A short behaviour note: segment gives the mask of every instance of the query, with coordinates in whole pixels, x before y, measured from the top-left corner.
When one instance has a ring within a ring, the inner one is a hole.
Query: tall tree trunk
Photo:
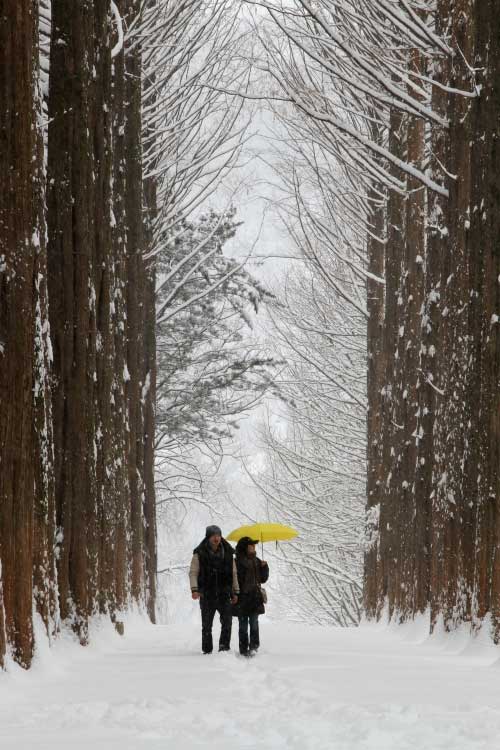
[[[389,198],[384,347],[380,355],[386,369],[385,394],[389,401],[382,424],[384,466],[388,474],[380,499],[378,596],[374,606],[372,570],[365,574],[365,595],[370,603],[367,612],[373,616],[387,600],[390,612],[407,618],[431,605],[431,625],[441,620],[448,630],[467,620],[477,628],[488,612],[492,613],[495,639],[500,639],[500,515],[497,508],[500,501],[500,328],[500,257],[497,241],[500,233],[498,175],[500,168],[497,141],[500,104],[500,62],[496,42],[499,32],[499,7],[496,1],[438,0],[436,14],[436,30],[459,54],[437,57],[432,66],[432,109],[450,123],[448,129],[434,123],[430,128],[430,175],[444,180],[449,196],[423,192],[411,178],[404,218],[400,197],[393,194]],[[402,118],[393,113],[389,145],[394,154],[422,168],[426,135],[423,122],[405,115],[405,149],[400,138]],[[477,74],[482,86],[476,98],[456,94],[456,90],[470,90]],[[423,58],[415,52],[409,74],[422,72]]]
[[[0,135],[0,455],[0,666],[9,644],[18,663],[29,667],[33,650],[32,605],[42,617],[50,637],[58,629],[60,614],[87,643],[89,617],[100,609],[115,620],[133,597],[154,618],[156,583],[156,532],[153,469],[155,374],[155,264],[144,259],[151,242],[156,200],[154,180],[143,190],[141,142],[141,47],[110,59],[115,36],[108,0],[43,0],[41,20],[35,0],[0,0],[0,15],[13,21],[0,24]],[[45,173],[40,72],[44,87],[49,80],[47,165]],[[140,2],[119,1],[121,16],[137,17]],[[148,229],[144,230],[144,190],[148,190]],[[39,22],[42,33],[43,67],[39,67]],[[50,66],[47,59],[51,23]]]
[[[400,440],[400,453],[398,458],[401,474],[401,484],[398,492],[402,518],[401,525],[402,561],[401,581],[398,591],[400,617],[406,619],[416,611],[425,611],[428,600],[429,556],[428,532],[429,521],[428,484],[424,481],[427,474],[421,460],[426,456],[426,437],[422,424],[420,389],[423,385],[420,370],[421,344],[421,318],[425,294],[425,223],[426,191],[415,178],[408,176],[407,183],[405,245],[398,308],[400,315],[398,335],[399,381],[395,395],[400,407],[396,418]],[[407,123],[407,161],[421,171],[425,170],[425,124],[422,118],[409,115]],[[426,74],[423,57],[416,49],[410,55],[409,72],[419,82],[419,76]]]
[[[113,121],[112,128],[113,150],[113,215],[112,238],[114,259],[111,318],[114,342],[114,360],[112,394],[111,398],[113,422],[113,453],[114,509],[110,510],[111,518],[108,528],[113,540],[113,546],[107,546],[105,551],[109,556],[107,563],[110,569],[107,573],[113,588],[112,598],[115,611],[123,610],[128,603],[128,537],[130,526],[130,503],[128,439],[128,411],[125,393],[127,380],[126,354],[127,350],[125,335],[126,329],[127,262],[126,258],[127,238],[127,174],[125,134],[126,104],[125,54],[123,50],[112,62],[112,103]],[[125,0],[117,3],[121,16],[125,17]]]
[[[93,190],[92,105],[90,101],[94,60],[92,2],[54,0],[52,4],[52,30],[57,40],[51,46],[49,102],[48,175],[48,243],[50,319],[54,353],[54,432],[57,521],[60,532],[59,581],[62,618],[71,620],[83,643],[87,641],[88,593],[87,507],[91,489],[90,475],[93,458],[89,453],[88,339],[90,330],[89,281],[94,242],[93,211]]]
[[[151,621],[155,623],[156,578],[157,574],[156,533],[156,508],[154,474],[155,416],[156,390],[156,299],[155,290],[156,286],[155,261],[152,257],[145,265],[144,344],[144,381],[142,392],[143,418],[144,422],[143,433],[144,457],[143,461],[144,471],[144,525],[145,529],[144,544],[146,585],[146,605]],[[153,251],[153,235],[152,226],[156,217],[156,185],[153,177],[145,181],[145,198],[148,215],[148,221],[146,227],[146,249]]]
[[[34,458],[35,478],[34,539],[33,578],[35,605],[45,624],[49,638],[53,636],[58,627],[59,611],[55,549],[56,527],[55,506],[52,408],[50,379],[52,364],[52,353],[48,312],[47,265],[46,244],[45,240],[36,257],[35,274],[35,359],[34,382]],[[40,164],[43,158],[40,154]]]
[[[125,118],[124,143],[125,149],[126,200],[125,204],[127,237],[126,256],[127,279],[126,296],[126,394],[128,418],[128,480],[130,495],[130,536],[129,559],[131,575],[131,595],[138,603],[143,601],[145,577],[144,566],[144,439],[142,393],[144,385],[144,332],[146,276],[144,262],[145,242],[143,216],[143,185],[141,131],[141,79],[142,71],[140,46],[136,46],[133,51],[127,53],[125,60],[126,67]],[[134,18],[140,6],[137,1],[129,5],[129,15]]]
[[[367,498],[364,573],[364,607],[368,617],[376,617],[378,605],[378,578],[380,562],[380,526],[379,522],[380,508],[383,489],[383,436],[382,432],[383,406],[382,390],[384,386],[386,360],[384,356],[384,285],[369,277],[367,283],[367,309],[368,313],[367,336]],[[367,241],[368,269],[373,276],[383,279],[385,272],[385,235],[386,199],[381,185],[374,185],[369,194],[371,213],[369,217],[369,232]],[[376,132],[372,135],[378,141],[382,136]]]
[[[387,239],[385,263],[385,302],[383,356],[385,368],[382,391],[383,403],[381,431],[383,472],[381,479],[382,500],[380,510],[380,555],[378,579],[378,600],[380,604],[387,601],[391,617],[397,602],[400,573],[399,559],[401,536],[406,531],[400,528],[399,490],[401,483],[398,458],[400,451],[400,439],[398,432],[396,390],[395,391],[398,339],[398,301],[401,283],[402,261],[404,257],[406,216],[404,196],[393,191],[389,196],[387,212]],[[406,146],[406,119],[395,109],[391,115],[389,139],[391,150],[404,160]],[[394,168],[398,179],[402,176],[398,169]]]
[[[436,357],[437,376],[434,384],[436,388],[434,432],[434,465],[432,495],[433,531],[432,547],[433,573],[431,580],[434,617],[441,614],[447,627],[470,617],[473,549],[469,546],[473,536],[472,521],[476,490],[467,480],[468,475],[475,476],[476,468],[471,460],[471,441],[475,441],[471,398],[476,386],[477,369],[468,328],[471,298],[471,268],[467,244],[467,226],[470,197],[470,129],[468,111],[470,105],[467,99],[448,94],[444,102],[450,125],[444,141],[443,163],[447,169],[446,185],[449,191],[448,199],[436,203],[436,220],[432,241],[434,258],[440,257],[440,275],[436,290],[439,295],[441,316]],[[439,31],[452,30],[452,46],[461,49],[467,60],[472,58],[472,37],[467,19],[473,14],[470,0],[460,2],[438,2]],[[461,58],[457,55],[454,60],[443,61],[440,73],[446,85],[460,89],[468,89],[470,76]],[[443,96],[436,91],[437,107]],[[466,496],[466,483],[472,494]]]
[[[37,256],[44,252],[43,210],[43,187],[39,124],[40,105],[38,83],[38,19],[37,4],[31,0],[1,0],[0,9],[0,87],[2,98],[0,105],[0,355],[0,529],[0,664],[3,660],[8,639],[16,659],[24,668],[30,665],[33,649],[32,605],[33,519],[35,496],[34,456],[35,444],[33,391],[34,387],[35,312]]]
[[[154,241],[155,237],[155,224],[157,220],[157,185],[155,176],[145,174],[143,180],[144,205],[145,209],[143,264],[145,276],[144,323],[144,381],[142,389],[143,421],[144,479],[144,528],[146,591],[146,604],[148,613],[153,623],[156,619],[155,610],[157,569],[156,538],[156,505],[154,475],[155,417],[156,393],[156,266]],[[143,76],[143,99],[150,108],[156,100],[156,85],[154,71],[150,71],[149,77]],[[155,144],[156,134],[150,126],[143,125],[142,139],[146,149],[151,149]],[[156,0],[150,0],[150,7],[156,6]]]
[[[109,8],[107,3],[95,4],[94,38],[97,50],[96,54],[93,103],[94,109],[94,129],[93,140],[95,171],[95,206],[94,215],[95,237],[92,277],[93,301],[91,319],[91,331],[95,334],[94,363],[94,415],[93,436],[96,461],[95,509],[92,526],[92,540],[89,544],[89,554],[92,561],[93,579],[92,586],[93,598],[101,612],[114,611],[112,554],[114,546],[115,509],[116,497],[115,473],[117,468],[113,444],[113,424],[112,405],[115,370],[115,340],[113,334],[113,290],[115,267],[112,237],[112,226],[115,221],[112,209],[112,87],[111,42],[108,18]]]
[[[481,622],[487,612],[491,612],[493,620],[493,634],[496,642],[500,642],[500,243],[500,192],[499,188],[500,158],[498,143],[498,127],[500,108],[500,56],[498,46],[500,30],[500,7],[496,0],[476,4],[474,28],[475,40],[474,66],[483,71],[481,95],[475,103],[472,123],[474,134],[472,145],[471,161],[474,166],[471,189],[470,211],[467,216],[469,223],[469,251],[475,272],[471,280],[473,292],[470,325],[476,351],[480,342],[480,377],[480,395],[478,404],[476,387],[473,397],[477,446],[470,463],[477,463],[476,490],[478,494],[474,532],[475,558],[473,613],[476,622]]]

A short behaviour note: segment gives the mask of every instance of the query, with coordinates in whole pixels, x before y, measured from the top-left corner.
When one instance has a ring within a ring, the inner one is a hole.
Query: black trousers
[[[221,629],[219,641],[219,650],[229,650],[230,646],[232,623],[232,612],[229,594],[212,597],[204,595],[200,598],[200,604],[202,623],[202,651],[209,654],[213,649],[212,629],[215,613],[218,612],[220,616]]]
[[[240,653],[244,654],[248,652],[248,650],[257,650],[260,644],[258,619],[259,615],[254,613],[247,616],[239,616],[239,645]]]

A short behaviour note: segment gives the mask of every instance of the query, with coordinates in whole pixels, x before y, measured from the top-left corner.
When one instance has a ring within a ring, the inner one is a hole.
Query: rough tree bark
[[[368,319],[367,328],[367,499],[364,580],[364,608],[368,617],[377,617],[378,594],[377,583],[379,560],[379,541],[380,533],[379,522],[383,475],[383,438],[382,431],[383,409],[383,391],[386,361],[383,355],[384,349],[384,326],[385,286],[368,277],[366,286]],[[371,274],[381,279],[385,277],[386,221],[386,195],[381,185],[373,185],[369,195],[369,202],[371,213],[368,218],[370,231],[367,240],[368,270]],[[378,142],[382,137],[380,132],[374,131],[372,137]]]
[[[51,48],[49,102],[48,173],[48,244],[50,319],[54,354],[54,386],[53,391],[55,467],[55,483],[58,526],[62,537],[59,558],[59,581],[62,618],[71,619],[82,643],[86,643],[89,605],[88,574],[88,506],[92,492],[93,456],[89,451],[89,426],[92,386],[88,371],[90,323],[90,275],[94,244],[94,169],[92,141],[92,72],[95,54],[93,39],[93,3],[54,0],[52,7],[53,42]]]
[[[145,606],[154,621],[156,574],[156,534],[153,468],[155,377],[155,264],[144,260],[153,240],[151,225],[156,207],[155,183],[151,178],[143,188],[141,141],[141,46],[111,54],[116,41],[116,23],[109,0],[43,0],[41,21],[35,0],[0,0],[0,266],[0,666],[8,647],[22,666],[29,667],[33,650],[33,605],[42,617],[50,637],[58,628],[61,615],[87,643],[89,617],[98,611],[108,613],[116,623],[132,599]],[[40,73],[44,86],[49,80],[47,162],[44,151]],[[129,21],[136,17],[141,3],[118,1],[119,11]],[[43,34],[43,71],[39,59],[39,20]]]
[[[64,44],[52,44],[49,146],[49,243],[51,318],[54,341],[54,407],[58,522],[63,534],[59,568],[63,618],[70,618],[83,643],[87,640],[87,618],[96,611],[107,612],[115,619],[131,598],[144,603],[152,590],[149,612],[154,613],[154,586],[145,579],[144,562],[150,557],[145,522],[148,507],[145,474],[145,452],[146,382],[151,382],[149,356],[155,357],[154,343],[147,336],[148,278],[144,261],[145,247],[141,139],[141,46],[121,52],[111,61],[115,33],[112,29],[109,1],[75,3],[74,14],[65,3],[55,0],[52,11],[53,27]],[[118,6],[125,17],[135,18],[140,5],[122,2]],[[153,458],[147,453],[148,468]]]
[[[155,419],[156,387],[156,301],[155,290],[156,286],[155,263],[152,259],[145,262],[144,345],[144,382],[142,387],[144,472],[144,526],[145,530],[144,545],[146,585],[146,607],[151,620],[155,623],[156,576],[157,572],[156,533],[156,509],[154,469]],[[145,197],[148,220],[146,227],[146,248],[152,250],[153,235],[152,225],[156,216],[156,186],[153,178],[148,178],[145,182]]]
[[[40,103],[38,89],[38,19],[37,4],[31,0],[1,0],[0,5],[0,164],[0,404],[0,572],[0,665],[9,641],[16,660],[24,667],[30,666],[33,648],[32,606],[33,520],[35,497],[34,455],[35,451],[34,407],[35,294],[37,259],[44,250],[42,169],[39,124]]]
[[[405,218],[399,195],[391,195],[388,204],[388,243],[386,253],[386,301],[381,359],[386,369],[385,393],[391,401],[382,425],[383,461],[388,478],[380,493],[379,564],[375,574],[373,555],[366,557],[365,588],[368,615],[376,616],[387,601],[390,614],[404,620],[430,606],[432,628],[440,621],[448,630],[465,621],[476,629],[491,612],[495,640],[500,639],[500,513],[500,329],[500,258],[498,239],[500,235],[498,122],[500,107],[499,5],[495,0],[437,0],[435,29],[457,53],[447,56],[437,52],[429,72],[439,85],[432,87],[432,109],[449,122],[448,128],[406,117],[403,150],[400,119],[393,117],[389,139],[392,152],[414,164],[423,164],[427,129],[430,133],[429,170],[435,179],[444,179],[448,197],[419,190],[409,178]],[[408,73],[419,72],[424,59],[416,52]],[[456,95],[456,90],[471,90],[477,77],[477,97]]]
[[[500,113],[500,55],[498,45],[500,30],[500,4],[494,0],[487,0],[483,3],[476,3],[475,20],[473,30],[475,47],[474,66],[483,72],[480,81],[482,85],[481,95],[475,103],[472,122],[474,137],[472,144],[471,160],[474,165],[471,184],[469,245],[471,258],[476,270],[472,282],[474,293],[474,314],[470,320],[475,344],[480,341],[479,405],[476,391],[474,395],[477,435],[477,447],[472,460],[478,463],[478,475],[476,481],[477,500],[475,524],[475,559],[473,612],[474,622],[481,622],[487,612],[491,612],[493,620],[493,635],[496,643],[500,641],[500,356],[500,194],[499,186],[500,158],[498,139],[498,125]]]
[[[114,506],[109,512],[108,541],[113,540],[112,545],[108,543],[105,550],[106,558],[105,582],[110,589],[114,610],[118,612],[124,609],[128,600],[128,558],[127,541],[130,524],[130,498],[127,461],[123,460],[127,453],[128,440],[127,431],[128,419],[125,393],[126,353],[126,294],[127,272],[126,257],[127,238],[126,215],[126,198],[127,184],[126,180],[125,115],[125,56],[123,52],[114,58],[112,66],[112,108],[113,116],[112,131],[113,153],[113,207],[112,236],[114,261],[111,316],[114,342],[114,374],[111,400],[113,423],[113,498]],[[121,16],[125,17],[125,0],[117,3]]]
[[[437,368],[434,425],[434,459],[432,487],[432,560],[431,597],[433,604],[433,620],[441,615],[447,628],[470,617],[472,585],[470,560],[473,556],[473,530],[471,526],[476,490],[468,479],[475,476],[476,468],[471,460],[475,438],[471,397],[476,387],[477,365],[473,350],[474,346],[468,327],[471,306],[475,304],[471,291],[471,267],[467,243],[470,190],[470,138],[469,100],[449,94],[445,99],[446,115],[450,123],[445,139],[446,184],[450,196],[440,203],[439,213],[434,217],[433,252],[441,258],[438,287],[440,319],[436,361]],[[452,47],[461,49],[465,59],[472,59],[472,37],[468,18],[472,18],[472,6],[469,1],[438,3],[439,32],[452,29]],[[470,88],[470,74],[460,56],[443,62],[440,71],[447,85],[461,89]]]
[[[392,404],[391,414],[390,471],[386,484],[393,516],[389,523],[392,528],[393,560],[389,565],[389,578],[394,583],[389,588],[390,611],[402,619],[414,610],[420,570],[416,557],[417,521],[416,506],[417,498],[416,475],[418,447],[418,402],[420,335],[420,316],[424,286],[423,264],[424,250],[424,191],[415,179],[407,176],[406,183],[407,196],[404,200],[395,196],[392,200],[401,218],[394,229],[390,248],[396,251],[397,277],[397,289],[390,290],[395,297],[393,312],[395,316],[394,349],[390,356],[393,363],[392,378],[388,383]],[[421,167],[424,153],[424,129],[422,119],[406,115],[399,130],[399,145],[401,156],[417,167]],[[418,54],[413,53],[410,71],[420,72],[420,60]],[[421,548],[418,555],[419,563],[424,554]]]
[[[143,513],[144,483],[143,419],[141,398],[144,381],[143,363],[144,359],[144,308],[145,290],[144,253],[145,245],[143,215],[143,187],[141,133],[141,50],[139,44],[126,55],[125,64],[126,87],[125,92],[125,121],[124,134],[126,197],[125,201],[126,251],[126,325],[125,329],[126,345],[126,376],[128,480],[130,495],[130,533],[129,562],[131,574],[131,595],[137,602],[143,598],[144,575],[144,517]],[[129,13],[132,18],[138,13],[139,2],[129,3]]]
[[[387,240],[385,260],[385,299],[383,353],[384,377],[382,389],[383,402],[381,428],[382,462],[381,490],[382,496],[379,523],[381,532],[379,541],[378,582],[378,609],[387,601],[391,616],[396,605],[399,580],[399,568],[397,564],[400,532],[400,511],[398,493],[400,483],[398,458],[399,454],[399,440],[396,417],[397,402],[395,398],[396,362],[395,356],[398,345],[398,301],[401,277],[401,267],[404,254],[404,244],[406,217],[404,196],[395,192],[389,194],[387,208]],[[390,147],[400,158],[404,158],[406,147],[406,119],[395,109],[391,114],[390,129]],[[393,168],[398,179],[402,176],[398,168]]]
[[[425,610],[428,599],[428,519],[429,513],[428,486],[425,482],[425,476],[426,448],[425,434],[422,426],[420,389],[423,384],[420,371],[421,341],[421,316],[425,293],[425,221],[426,191],[415,178],[408,176],[407,181],[405,245],[398,298],[399,323],[398,332],[398,380],[394,396],[399,406],[396,417],[399,440],[399,460],[400,484],[397,490],[401,514],[399,542],[402,546],[401,553],[402,567],[396,608],[404,619],[412,612]],[[422,118],[409,116],[407,120],[406,157],[409,163],[424,172],[425,148],[425,124]],[[409,72],[416,77],[426,74],[424,58],[416,49],[410,53]]]
[[[126,189],[125,211],[127,284],[126,291],[126,349],[127,371],[126,393],[128,445],[128,483],[130,494],[130,533],[129,562],[131,574],[131,596],[138,602],[144,603],[151,619],[155,619],[156,567],[156,534],[154,476],[154,406],[156,391],[155,292],[155,261],[146,259],[153,238],[151,228],[156,209],[155,180],[144,178],[142,166],[142,57],[140,45],[135,45],[125,56],[126,72],[124,146],[124,157]],[[128,3],[128,12],[132,18],[138,13],[140,3]]]

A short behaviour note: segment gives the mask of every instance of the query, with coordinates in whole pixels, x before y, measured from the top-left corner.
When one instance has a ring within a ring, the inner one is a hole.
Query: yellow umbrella
[[[273,541],[283,541],[292,539],[298,535],[297,531],[291,527],[276,523],[255,523],[255,524],[240,527],[232,531],[226,538],[230,541],[237,541],[244,537],[250,537],[251,539],[260,541],[261,543]]]

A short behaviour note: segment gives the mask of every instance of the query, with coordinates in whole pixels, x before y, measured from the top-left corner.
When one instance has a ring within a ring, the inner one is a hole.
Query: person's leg
[[[250,650],[257,651],[260,645],[259,632],[258,614],[253,614],[249,616],[250,636],[250,642],[249,646]]]
[[[218,604],[218,609],[220,616],[221,629],[219,643],[219,651],[225,651],[230,650],[230,646],[232,626],[232,614],[231,603],[229,599],[221,599]]]
[[[201,596],[200,600],[200,604],[202,623],[202,649],[203,653],[211,653],[213,649],[212,629],[213,621],[216,610],[216,601]]]
[[[241,654],[244,654],[248,653],[249,642],[248,633],[249,620],[248,616],[241,616],[237,619],[239,620],[239,649]]]

